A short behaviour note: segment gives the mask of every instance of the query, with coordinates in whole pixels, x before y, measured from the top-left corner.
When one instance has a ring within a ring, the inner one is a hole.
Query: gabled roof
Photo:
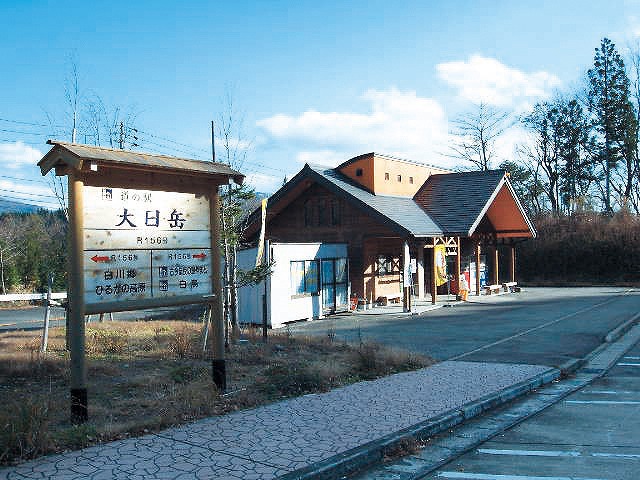
[[[47,143],[54,146],[38,163],[44,176],[53,168],[60,165],[66,165],[76,169],[81,169],[84,161],[93,161],[116,167],[131,168],[143,166],[150,167],[169,172],[231,177],[237,183],[242,183],[244,175],[232,169],[225,164],[146,153],[112,149],[109,148],[49,140]]]
[[[402,236],[427,237],[447,235],[452,236],[471,236],[485,218],[500,217],[494,202],[509,206],[509,213],[517,217],[517,230],[501,229],[502,236],[520,237],[535,236],[536,232],[515,194],[503,170],[480,171],[431,175],[413,198],[401,196],[375,195],[353,180],[335,169],[324,166],[307,164],[290,181],[268,199],[267,212],[276,215],[312,183],[316,183],[349,202],[362,211]],[[261,212],[255,210],[249,218],[248,234],[257,228]]]
[[[409,197],[374,195],[344,175],[333,169],[322,166],[312,165],[304,165],[317,175],[321,184],[338,194],[345,194],[361,206],[363,210],[371,212],[373,209],[377,216],[403,233],[418,237],[443,235],[443,231],[434,220]]]
[[[490,207],[492,203],[502,188],[507,188],[532,235],[535,236],[535,229],[529,220],[512,188],[504,170],[491,170],[487,171],[475,171],[432,175],[414,196],[414,200],[440,225],[446,234],[460,236],[469,236],[473,234]]]

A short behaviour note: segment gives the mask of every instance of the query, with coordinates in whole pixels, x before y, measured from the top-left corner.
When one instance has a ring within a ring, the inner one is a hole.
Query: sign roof
[[[233,179],[237,184],[241,184],[245,176],[222,163],[211,162],[160,155],[79,144],[68,143],[54,140],[48,140],[48,144],[53,145],[52,149],[38,162],[42,175],[46,175],[51,169],[57,166],[67,166],[77,170],[81,170],[85,161],[94,161],[104,166],[127,168],[134,168],[145,167],[169,173],[185,173],[217,177],[224,176]]]

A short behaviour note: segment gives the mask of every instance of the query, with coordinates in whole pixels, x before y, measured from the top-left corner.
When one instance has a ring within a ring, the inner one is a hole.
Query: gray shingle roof
[[[323,179],[326,186],[333,186],[336,193],[343,192],[354,199],[362,205],[384,217],[405,232],[414,236],[429,236],[442,235],[444,232],[425,210],[421,209],[411,197],[405,197],[374,195],[336,170],[324,166],[312,165],[307,166]]]
[[[415,201],[440,225],[445,233],[451,235],[468,235],[502,180],[506,174],[503,170],[492,170],[488,171],[480,171],[431,175],[414,197]]]

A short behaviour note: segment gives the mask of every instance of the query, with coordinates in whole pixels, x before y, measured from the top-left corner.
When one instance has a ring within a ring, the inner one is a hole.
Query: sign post
[[[225,324],[223,309],[222,296],[218,294],[212,300],[210,306],[212,313],[210,317],[212,324],[211,346],[212,358],[212,374],[213,380],[217,388],[223,393],[226,389],[226,364],[224,356],[225,350],[225,340],[224,336]],[[220,221],[221,205],[217,186],[212,192],[210,197],[211,201],[210,209],[212,244],[216,245],[220,245]],[[222,292],[220,254],[211,255],[211,267],[213,275],[213,286],[215,292]]]
[[[53,147],[38,163],[44,176],[55,167],[56,175],[68,175],[69,217],[68,287],[68,333],[71,364],[70,372],[71,419],[75,424],[88,420],[87,370],[85,355],[85,315],[193,304],[208,304],[211,310],[212,333],[210,337],[213,380],[220,391],[226,390],[226,374],[220,267],[220,204],[218,186],[233,181],[241,184],[244,176],[222,164],[81,145],[48,141]]]
[[[70,372],[71,421],[76,424],[85,422],[88,418],[87,383],[87,372],[85,354],[85,308],[83,290],[83,227],[83,182],[74,174],[69,174],[68,179],[69,213],[69,250],[68,301]]]

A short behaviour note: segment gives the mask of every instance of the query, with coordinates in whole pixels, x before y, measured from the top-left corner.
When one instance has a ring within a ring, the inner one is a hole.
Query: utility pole
[[[211,124],[211,136],[212,156],[212,161],[214,162],[216,161],[215,150],[215,139],[214,126],[214,122],[212,119]]]

